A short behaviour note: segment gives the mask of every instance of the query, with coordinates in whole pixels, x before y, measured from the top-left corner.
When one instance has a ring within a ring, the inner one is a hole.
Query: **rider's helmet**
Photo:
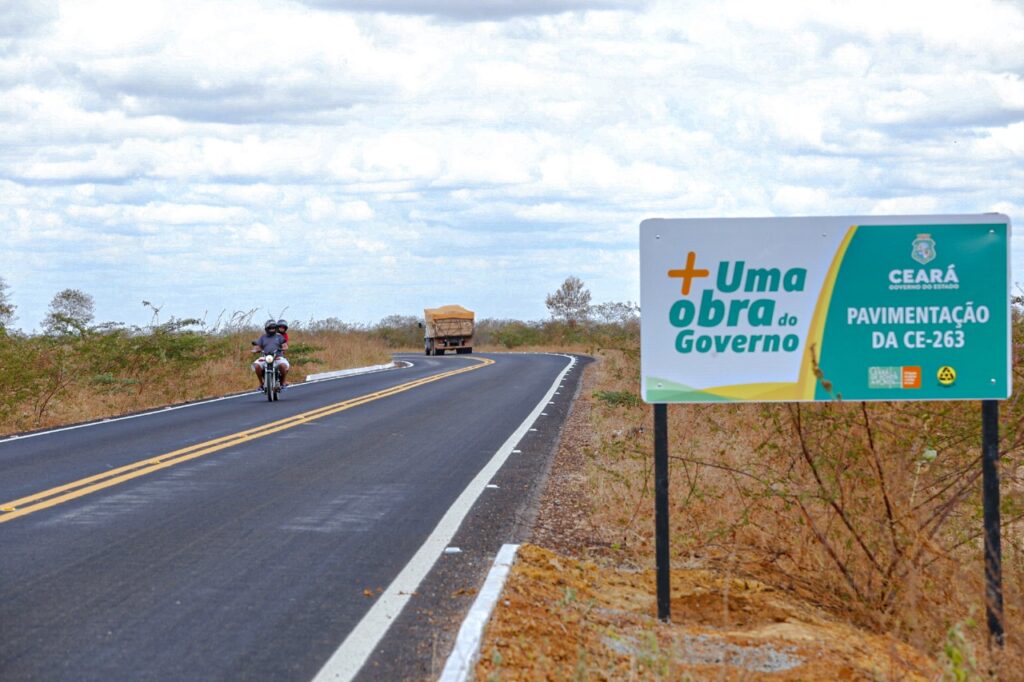
[[[277,329],[277,323],[272,319],[268,319],[265,323],[264,327],[265,331],[269,334],[275,332]]]
[[[280,331],[287,331],[288,327],[288,322],[284,319],[279,319],[276,324]]]

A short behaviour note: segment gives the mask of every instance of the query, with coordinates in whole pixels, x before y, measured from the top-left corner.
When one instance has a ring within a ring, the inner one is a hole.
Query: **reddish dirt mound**
[[[476,671],[478,680],[652,679],[779,680],[935,680],[941,674],[923,654],[891,637],[871,634],[837,621],[815,607],[754,580],[725,578],[704,570],[673,570],[671,604],[674,623],[667,624],[656,620],[654,573],[603,569],[591,562],[574,560],[532,545],[523,545],[486,633]]]

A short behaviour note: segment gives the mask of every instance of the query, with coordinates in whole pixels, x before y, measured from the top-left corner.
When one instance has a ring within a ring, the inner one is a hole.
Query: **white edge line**
[[[465,682],[473,677],[472,672],[480,653],[480,649],[484,629],[501,594],[518,549],[519,544],[504,544],[498,553],[483,586],[461,626],[454,647],[437,682]]]
[[[0,445],[10,441],[19,441],[31,438],[67,431],[80,429],[114,422],[145,417],[172,411],[228,400],[251,396],[255,390],[193,402],[177,405],[158,407],[135,414],[116,417],[112,417],[75,425],[45,430],[22,435],[17,434],[0,438]],[[342,376],[325,378],[289,385],[289,391],[303,386],[351,376],[374,373],[396,368],[398,364],[393,362],[390,366],[375,366],[364,368],[354,368],[354,370],[340,370],[349,373]],[[412,367],[412,362],[407,364]]]
[[[513,448],[527,433],[530,426],[534,423],[559,384],[576,363],[575,357],[562,354],[554,354],[571,360],[554,381],[546,394],[522,423],[509,437],[458,497],[423,544],[314,677],[312,682],[347,681],[355,677],[394,621],[448,545],[479,496],[510,455]]]

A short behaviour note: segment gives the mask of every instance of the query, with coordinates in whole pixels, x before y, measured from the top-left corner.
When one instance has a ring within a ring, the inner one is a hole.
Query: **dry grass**
[[[391,353],[377,340],[364,334],[328,331],[307,334],[293,331],[290,339],[293,350],[299,343],[319,349],[310,354],[320,363],[303,363],[293,360],[289,380],[296,383],[304,381],[307,374],[381,364],[390,361]],[[250,336],[231,337],[231,351],[227,356],[211,361],[200,369],[196,389],[201,391],[200,397],[206,397],[255,388],[256,384],[255,376],[251,369],[251,363],[254,357],[251,351]]]
[[[859,405],[678,405],[670,407],[671,544],[673,566],[704,568],[724,577],[756,580],[852,625],[906,642],[945,667],[950,679],[982,678],[1021,679],[1024,668],[1021,633],[1024,625],[1024,559],[1019,518],[1024,501],[1015,465],[1021,455],[1016,404],[1003,404],[1003,560],[1007,640],[1004,653],[989,651],[984,620],[983,557],[981,547],[979,414],[977,403]],[[654,541],[651,409],[635,401],[640,372],[636,353],[600,352],[593,389],[588,393],[590,434],[585,444],[579,499],[587,500],[583,557],[606,567],[644,571],[653,568]],[[920,456],[929,448],[938,452],[932,463]],[[572,660],[596,655],[581,649]],[[620,678],[609,670],[593,677]]]
[[[0,435],[12,433],[27,429],[48,428],[126,414],[162,406],[231,394],[255,388],[257,383],[251,367],[253,356],[250,343],[253,334],[234,334],[221,340],[226,351],[187,369],[185,373],[155,365],[133,371],[131,380],[113,384],[94,381],[86,374],[88,367],[82,369],[84,380],[72,383],[64,394],[55,397],[41,419],[32,414],[31,406],[27,404],[0,423]],[[322,363],[293,363],[289,381],[300,382],[310,373],[380,364],[390,361],[391,353],[379,340],[360,333],[326,331],[311,334],[293,333],[291,340],[293,348],[298,344],[307,344],[320,349],[311,354]]]

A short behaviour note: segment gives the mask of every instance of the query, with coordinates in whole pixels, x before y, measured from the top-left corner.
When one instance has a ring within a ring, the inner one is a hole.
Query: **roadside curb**
[[[464,682],[472,677],[473,669],[480,653],[483,631],[500,596],[519,547],[519,544],[505,544],[500,548],[485,582],[462,624],[453,648],[438,682]]]
[[[395,361],[386,364],[370,366],[312,374],[306,376],[305,383],[356,375],[365,374],[393,369],[399,366]]]

